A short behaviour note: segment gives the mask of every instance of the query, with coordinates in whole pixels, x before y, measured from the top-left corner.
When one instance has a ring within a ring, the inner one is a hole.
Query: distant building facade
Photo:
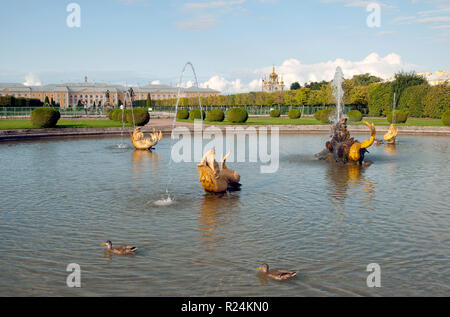
[[[282,78],[279,80],[278,75],[275,71],[275,67],[273,67],[273,72],[269,75],[269,79],[268,81],[266,77],[262,81],[262,91],[265,92],[271,93],[279,91],[284,91],[284,86],[285,88],[284,82]]]
[[[95,105],[107,105],[116,106],[120,101],[124,104],[129,104],[126,101],[126,91],[131,87],[127,87],[120,85],[114,85],[102,83],[89,83],[86,76],[84,83],[51,84],[42,86],[26,86],[22,84],[4,84],[0,83],[0,96],[13,96],[17,98],[29,98],[38,99],[44,103],[46,97],[58,104],[63,108],[74,107],[80,103],[87,107]],[[165,85],[149,85],[145,86],[133,86],[134,96],[134,100],[146,100],[149,93],[152,100],[161,100],[177,98],[178,88]],[[201,97],[217,96],[221,92],[207,88],[191,88],[180,88],[180,97],[184,98],[197,97],[199,93]]]

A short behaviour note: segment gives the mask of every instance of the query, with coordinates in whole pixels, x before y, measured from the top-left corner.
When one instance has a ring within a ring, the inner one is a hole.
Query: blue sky
[[[0,34],[3,44],[0,53],[0,82],[25,82],[25,78],[32,83],[54,83],[81,80],[85,74],[92,80],[115,83],[144,84],[150,82],[175,83],[185,62],[194,62],[201,84],[229,92],[256,90],[260,79],[274,64],[287,82],[330,79],[337,64],[342,67],[346,76],[368,71],[386,77],[399,70],[433,71],[449,69],[450,27],[450,0],[414,0],[378,1],[381,9],[381,27],[369,28],[366,21],[370,13],[365,10],[371,1],[345,0],[188,0],[78,0],[74,1],[52,0],[15,0],[1,3]],[[66,23],[68,13],[65,8],[73,1],[81,6],[81,28],[69,28]]]

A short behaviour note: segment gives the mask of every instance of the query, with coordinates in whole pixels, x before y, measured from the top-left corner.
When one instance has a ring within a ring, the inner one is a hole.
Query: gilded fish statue
[[[240,181],[240,175],[236,171],[229,169],[226,165],[226,159],[229,157],[230,153],[229,153],[222,158],[221,165],[219,169],[219,165],[215,159],[215,150],[209,150],[203,157],[201,161],[197,166],[199,175],[199,181],[206,192],[218,193],[222,193],[228,191],[239,190],[241,186]]]
[[[132,134],[130,134],[133,145],[137,150],[148,150],[158,144],[158,143],[162,138],[162,133],[161,131],[157,132],[154,128],[152,134],[151,132],[148,138],[143,138],[145,137],[143,132],[141,132],[141,127],[136,127],[136,128]]]
[[[369,127],[371,135],[369,139],[365,140],[364,142],[360,142],[351,137],[347,129],[347,119],[343,119],[342,121],[334,125],[332,129],[333,132],[331,140],[326,143],[326,149],[316,155],[319,159],[339,162],[343,163],[354,162],[362,165],[364,160],[365,155],[368,151],[367,150],[375,141],[376,132],[374,124],[363,120],[364,124]]]
[[[398,135],[398,128],[393,124],[392,123],[388,131],[384,136],[384,140],[385,140],[387,144],[395,144],[397,135]]]

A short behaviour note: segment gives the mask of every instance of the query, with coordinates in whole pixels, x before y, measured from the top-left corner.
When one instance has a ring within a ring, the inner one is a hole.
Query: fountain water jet
[[[181,97],[180,92],[181,94],[182,85],[185,72],[189,65],[194,75],[195,83],[195,87],[199,90],[198,79],[193,65],[191,62],[187,62],[184,66],[180,75],[177,92],[177,102],[176,100],[174,119],[172,123],[172,133],[174,129],[177,121],[177,115],[178,111],[179,103]],[[172,181],[172,177],[170,173],[172,161],[171,157],[168,164],[169,177],[166,189],[167,198],[164,198],[155,202],[156,205],[161,206],[166,206],[170,205],[176,201],[170,195],[169,189]],[[198,94],[199,105],[202,121],[203,119],[203,110],[202,108],[200,92]],[[172,153],[173,143],[173,137],[171,137],[171,143],[170,148]]]
[[[343,99],[345,91],[343,89],[342,85],[344,82],[344,76],[341,67],[338,66],[333,80],[331,84],[333,89],[333,96],[335,97],[336,103],[336,120],[332,120],[335,122],[333,123],[340,123],[343,117]]]

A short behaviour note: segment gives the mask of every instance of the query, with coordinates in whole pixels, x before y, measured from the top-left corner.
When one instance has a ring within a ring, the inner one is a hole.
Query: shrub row
[[[405,88],[399,97],[397,95],[398,103],[398,109],[403,111],[412,117],[422,117],[441,118],[444,113],[450,109],[450,86],[445,84],[433,86],[425,85],[418,85]],[[380,84],[373,84],[369,86],[369,115],[374,116],[385,116],[392,112],[393,102],[393,90],[392,83],[384,83]]]

